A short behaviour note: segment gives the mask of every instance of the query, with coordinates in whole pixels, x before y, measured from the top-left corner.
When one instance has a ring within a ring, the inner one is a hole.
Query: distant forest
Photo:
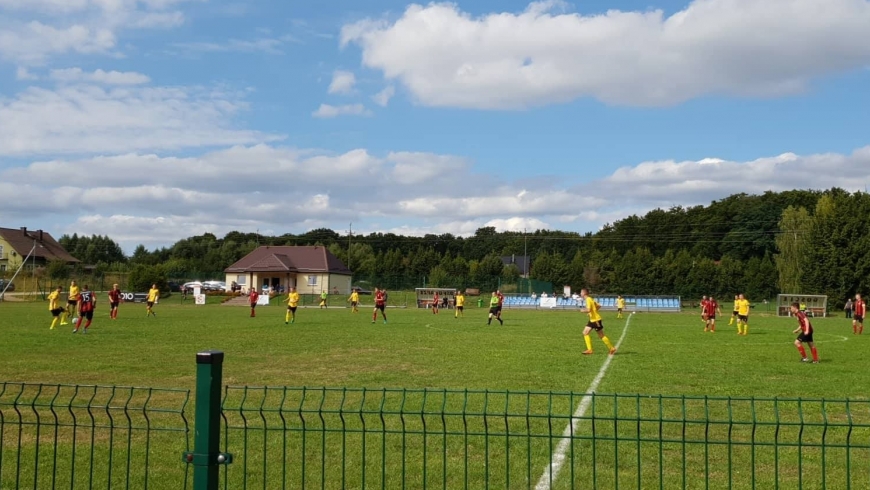
[[[223,269],[260,245],[323,245],[348,264],[357,277],[379,278],[394,277],[426,278],[427,284],[471,286],[498,278],[511,282],[524,273],[512,265],[505,267],[499,257],[528,254],[531,258],[530,277],[560,286],[587,287],[598,293],[649,294],[678,294],[688,299],[713,294],[725,300],[742,291],[754,300],[773,299],[779,292],[829,295],[832,305],[842,305],[846,297],[868,289],[870,269],[870,195],[835,189],[824,191],[798,190],[758,195],[736,194],[708,205],[654,210],[642,216],[631,215],[591,233],[539,230],[532,232],[498,232],[492,227],[479,228],[470,238],[446,234],[415,237],[384,233],[348,236],[329,229],[317,229],[298,235],[265,236],[252,233],[231,232],[221,239],[210,233],[183,239],[171,246],[149,251],[140,244],[128,258],[119,245],[108,236],[64,236],[59,240],[75,257],[104,271],[158,269],[165,278],[220,277]]]

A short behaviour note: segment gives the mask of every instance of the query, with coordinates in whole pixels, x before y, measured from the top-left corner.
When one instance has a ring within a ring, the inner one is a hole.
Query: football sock
[[[377,318],[377,316],[376,311],[374,314],[373,312],[372,322],[375,322]]]
[[[592,350],[592,346],[591,337],[588,335],[584,335],[584,339],[587,349],[587,350],[591,351]]]
[[[801,345],[797,347],[798,350],[801,355],[801,357],[805,359],[806,357],[806,353],[805,348]]]
[[[288,311],[285,315],[285,323],[287,323],[289,321],[290,317],[290,312]]]
[[[863,325],[860,325],[859,328],[858,333],[859,335],[863,333]]]
[[[68,324],[67,319],[68,321],[69,316],[67,312],[64,311],[61,315],[61,320],[60,320],[62,325]]]
[[[500,323],[500,325],[503,325],[503,321],[500,317],[498,318],[497,318]]]
[[[52,322],[50,328],[51,330],[55,329],[56,326],[59,321],[59,317],[55,317]]]
[[[613,349],[613,345],[607,336],[605,336],[601,338],[601,339],[608,349]]]
[[[76,330],[80,328],[83,318],[81,317],[79,317],[76,323]]]
[[[819,359],[816,347],[812,346],[811,349],[812,356],[814,361],[818,361]]]
[[[87,330],[90,326],[92,322],[93,321],[89,319],[86,323],[84,329]]]

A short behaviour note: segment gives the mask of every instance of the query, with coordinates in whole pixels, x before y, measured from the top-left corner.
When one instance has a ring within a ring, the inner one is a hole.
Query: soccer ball
[[[78,322],[78,317],[74,317],[72,320],[73,325],[74,324]]]

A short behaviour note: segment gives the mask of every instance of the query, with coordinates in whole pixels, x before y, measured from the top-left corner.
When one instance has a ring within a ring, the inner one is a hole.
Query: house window
[[[246,283],[246,275],[237,275],[236,283],[239,285],[245,285]]]
[[[7,266],[5,265],[0,265],[0,272],[5,272],[7,270]]]
[[[3,245],[0,245],[0,259],[1,259],[5,258],[4,253],[4,249]]]
[[[311,286],[316,286],[317,284],[317,282],[318,276],[314,275],[309,275],[308,278],[308,285]]]

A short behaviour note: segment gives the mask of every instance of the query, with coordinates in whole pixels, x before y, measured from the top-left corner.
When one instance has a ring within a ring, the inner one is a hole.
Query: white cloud
[[[171,45],[184,51],[195,52],[238,52],[243,53],[260,52],[270,54],[283,54],[282,47],[292,39],[289,38],[259,38],[251,40],[232,39],[222,42],[201,42],[175,43]]]
[[[116,46],[116,37],[113,31],[109,29],[76,24],[66,27],[56,27],[36,21],[32,21],[26,24],[21,24],[4,27],[0,22],[0,59],[4,59],[29,64],[41,63],[51,55],[64,54],[72,52],[84,54],[107,53]]]
[[[133,86],[110,88],[86,85],[71,85],[51,89],[31,87],[9,99],[0,99],[0,155],[15,156],[70,153],[110,153],[143,150],[174,149],[219,145],[245,144],[279,139],[278,137],[249,130],[236,129],[232,121],[237,114],[248,108],[242,95],[213,89],[185,87],[161,87]],[[106,80],[131,77],[118,77],[104,73]]]
[[[395,94],[395,87],[391,85],[385,88],[373,96],[372,97],[373,101],[380,106],[385,107],[388,105],[389,101]]]
[[[333,73],[333,77],[328,89],[328,94],[349,94],[353,92],[353,88],[356,82],[356,79],[354,73],[347,71],[337,70]]]
[[[477,17],[462,11],[453,2],[409,6],[401,17],[392,22],[367,19],[342,27],[341,44],[355,43],[362,49],[362,65],[382,71],[387,79],[399,82],[423,105],[487,109],[510,109],[564,102],[581,97],[593,97],[609,103],[645,106],[669,105],[709,94],[748,96],[779,96],[804,91],[813,78],[867,66],[870,58],[870,0],[693,0],[686,8],[667,17],[661,10],[639,11],[610,10],[597,16],[557,12],[563,2],[536,2],[520,13],[499,12]]]
[[[317,110],[312,113],[312,117],[323,118],[333,118],[342,115],[368,116],[372,114],[362,103],[335,106],[328,104],[321,104]]]
[[[149,83],[150,78],[140,73],[132,72],[106,71],[99,69],[93,72],[85,72],[80,68],[75,68],[59,69],[51,70],[50,77],[56,81],[65,82],[92,82],[110,85],[137,85]]]
[[[16,79],[22,81],[29,81],[38,80],[39,77],[31,72],[25,67],[21,67],[19,66],[16,71]]]
[[[177,5],[190,0],[0,0],[0,59],[31,65],[43,64],[52,57],[72,53],[85,54],[120,55],[118,48],[118,38],[126,31],[133,29],[148,29],[177,27],[185,21],[182,11],[171,9]]]
[[[142,241],[156,247],[202,231],[222,234],[232,230],[275,230],[276,235],[324,226],[342,231],[350,220],[357,231],[389,231],[406,234],[447,233],[466,236],[482,226],[495,226],[498,230],[571,229],[587,232],[613,220],[661,206],[705,204],[738,192],[758,193],[803,188],[861,190],[870,179],[870,145],[848,154],[785,155],[742,162],[719,160],[645,162],[618,170],[601,180],[575,185],[566,180],[531,183],[526,179],[514,182],[476,171],[472,162],[462,157],[427,153],[393,152],[379,157],[362,148],[338,154],[263,145],[233,147],[196,156],[178,157],[131,153],[74,160],[59,159],[0,169],[0,195],[5,196],[4,217],[14,220],[26,216],[27,222],[40,223],[52,219],[73,224],[59,232],[108,234],[129,248]],[[752,179],[735,179],[733,175],[753,175]]]

